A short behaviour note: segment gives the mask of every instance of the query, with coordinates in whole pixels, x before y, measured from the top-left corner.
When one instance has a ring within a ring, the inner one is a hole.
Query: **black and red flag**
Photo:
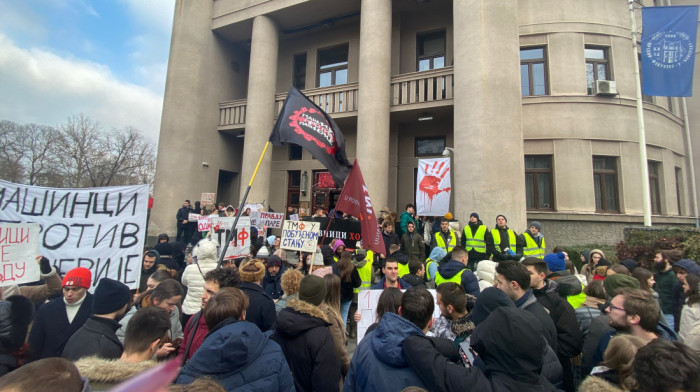
[[[344,138],[337,124],[321,109],[296,88],[292,86],[289,91],[270,138],[272,144],[279,147],[285,142],[297,144],[308,151],[328,169],[333,177],[336,184],[342,186],[350,171],[351,166],[346,156]]]
[[[367,188],[364,181],[357,159],[355,159],[352,169],[342,190],[337,203],[335,207],[337,211],[341,211],[361,220],[361,232],[363,248],[371,250],[377,254],[384,254],[386,251],[383,239]]]

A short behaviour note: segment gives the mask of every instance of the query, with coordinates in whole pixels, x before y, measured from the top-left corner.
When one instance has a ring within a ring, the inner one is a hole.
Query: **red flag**
[[[335,207],[335,211],[341,211],[357,218],[361,220],[361,231],[363,247],[373,251],[378,254],[384,254],[386,251],[382,235],[376,217],[357,159],[356,158],[339,197],[339,200]]]

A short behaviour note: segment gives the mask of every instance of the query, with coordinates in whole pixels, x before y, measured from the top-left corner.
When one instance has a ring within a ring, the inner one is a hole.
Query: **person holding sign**
[[[29,336],[29,345],[39,358],[60,357],[66,344],[72,335],[83,326],[92,313],[93,301],[93,295],[86,291],[91,287],[92,272],[88,269],[81,266],[68,271],[62,282],[63,297],[55,299],[41,307],[37,314]]]
[[[14,295],[20,295],[26,297],[34,303],[43,301],[61,291],[61,279],[55,268],[51,266],[48,258],[40,255],[36,257],[37,262],[40,266],[41,278],[45,283],[43,285],[31,286],[21,286],[13,285],[2,287],[1,292],[3,301]]]

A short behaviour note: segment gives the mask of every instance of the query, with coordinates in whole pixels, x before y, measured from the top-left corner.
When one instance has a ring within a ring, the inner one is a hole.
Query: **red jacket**
[[[189,361],[200,346],[201,346],[209,332],[205,319],[201,311],[191,316],[186,325],[184,331],[184,337],[180,347],[179,345],[177,360],[181,363],[187,346],[190,340],[191,334],[194,333],[188,354],[186,360]],[[199,318],[198,323],[192,327],[193,321],[197,318]]]

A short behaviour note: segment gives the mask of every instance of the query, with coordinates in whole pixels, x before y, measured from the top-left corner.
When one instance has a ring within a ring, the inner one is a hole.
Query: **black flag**
[[[313,157],[317,159],[329,170],[337,185],[342,186],[352,167],[347,158],[345,151],[344,137],[335,122],[320,108],[293,86],[289,91],[270,138],[270,142],[276,146],[282,146],[284,142],[294,143],[309,151]]]

